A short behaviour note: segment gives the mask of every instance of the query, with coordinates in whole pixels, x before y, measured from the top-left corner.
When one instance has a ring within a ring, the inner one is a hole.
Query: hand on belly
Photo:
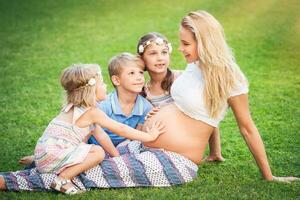
[[[182,140],[186,140],[189,136],[185,132],[188,131],[188,127],[186,127],[186,124],[182,118],[182,114],[174,105],[170,105],[160,109],[159,112],[158,112],[145,122],[143,130],[147,127],[151,126],[154,122],[158,121],[162,123],[165,127],[165,133],[164,133],[158,137],[155,141],[145,143],[146,146],[168,149],[174,149],[174,147],[177,147],[182,145]]]
[[[210,135],[214,129],[210,126],[200,121],[191,118],[184,114],[174,105],[170,105],[163,108],[148,120],[144,123],[144,129],[151,124],[156,121],[160,121],[165,127],[165,133],[161,134],[155,141],[144,143],[145,146],[156,148],[160,148],[178,153],[187,157],[194,161],[196,163],[200,162],[202,154],[203,154]]]

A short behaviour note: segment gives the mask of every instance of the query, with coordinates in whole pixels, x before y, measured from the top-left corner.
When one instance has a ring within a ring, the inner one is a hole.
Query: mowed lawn
[[[15,171],[23,168],[17,162],[20,157],[32,154],[37,140],[50,120],[59,112],[63,99],[63,92],[59,83],[59,77],[62,69],[73,63],[99,63],[104,71],[105,80],[108,84],[107,62],[115,54],[126,51],[134,53],[139,37],[146,32],[155,31],[163,33],[173,43],[172,67],[176,69],[184,69],[185,65],[184,59],[177,50],[178,44],[178,29],[181,18],[191,10],[204,9],[211,13],[223,24],[228,42],[235,52],[237,61],[248,78],[250,85],[249,95],[251,112],[264,141],[273,174],[280,176],[292,175],[300,177],[300,23],[300,3],[296,0],[267,0],[263,1],[233,0],[216,1],[212,0],[191,0],[185,2],[181,0],[170,0],[166,1],[154,0],[139,1],[135,0],[86,1],[74,0],[57,1],[45,0],[1,0],[0,5],[0,146],[0,171]],[[231,111],[220,125],[223,155],[227,160],[222,163],[204,164],[200,165],[197,179],[189,184],[167,188],[95,189],[83,194],[71,197],[53,192],[0,192],[0,199],[156,199],[179,199],[300,199],[300,182],[289,184],[267,182],[263,180],[254,160],[241,136]],[[110,84],[109,91],[113,90]]]

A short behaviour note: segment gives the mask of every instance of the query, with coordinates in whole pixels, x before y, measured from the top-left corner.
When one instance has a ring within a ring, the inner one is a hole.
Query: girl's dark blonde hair
[[[86,107],[95,106],[96,102],[96,83],[92,84],[94,80],[90,81],[90,80],[94,78],[97,82],[101,76],[101,70],[99,64],[74,64],[64,70],[63,70],[60,81],[62,86],[66,92],[66,100],[68,104],[71,103],[75,106],[81,106]]]
[[[166,37],[163,35],[159,33],[155,32],[151,32],[142,36],[139,40],[137,46],[137,53],[141,56],[143,56],[143,54],[145,51],[142,53],[139,52],[139,47],[140,45],[144,45],[147,41],[152,41],[158,38],[160,38],[167,44],[169,43]],[[161,83],[161,88],[166,91],[170,92],[171,85],[173,84],[174,80],[174,75],[170,69],[168,67],[167,69],[167,74]],[[145,69],[146,71],[147,69],[147,65]]]

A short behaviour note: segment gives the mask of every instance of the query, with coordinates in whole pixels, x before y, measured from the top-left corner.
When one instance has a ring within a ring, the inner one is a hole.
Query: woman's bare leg
[[[0,190],[6,190],[7,188],[6,187],[5,180],[3,176],[0,176]]]

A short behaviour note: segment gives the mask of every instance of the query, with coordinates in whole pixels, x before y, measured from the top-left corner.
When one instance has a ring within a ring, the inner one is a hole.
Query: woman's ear
[[[118,76],[114,75],[111,77],[111,80],[113,84],[113,85],[118,86],[120,85],[120,78]]]

